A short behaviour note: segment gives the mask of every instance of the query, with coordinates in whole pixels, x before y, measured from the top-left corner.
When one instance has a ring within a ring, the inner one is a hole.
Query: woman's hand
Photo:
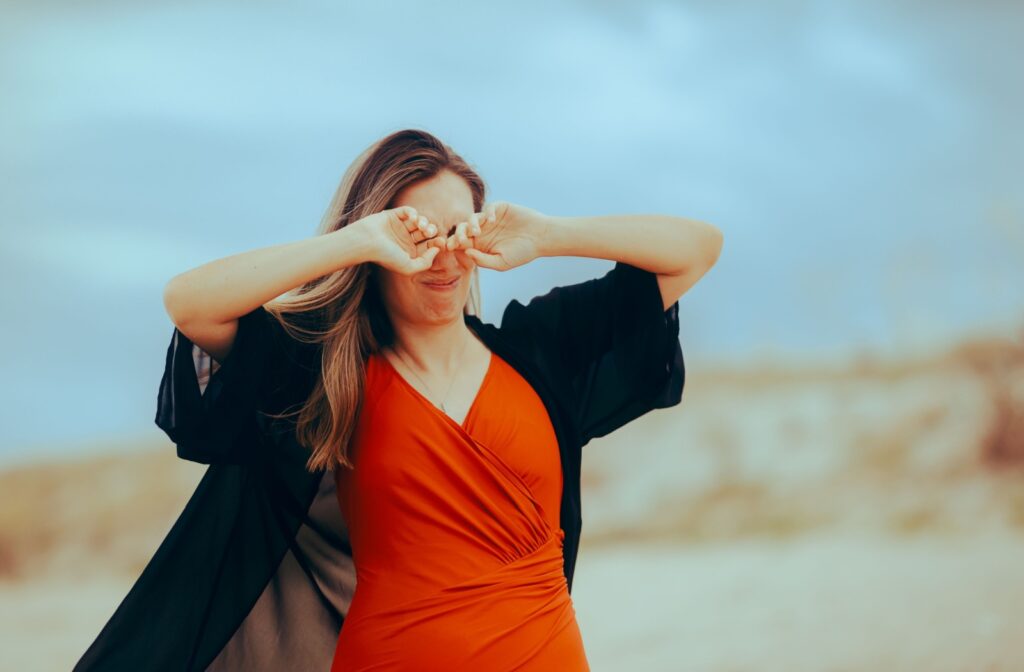
[[[410,275],[429,269],[434,259],[447,242],[445,237],[440,236],[436,226],[421,215],[411,206],[403,206],[371,214],[349,225],[361,229],[370,241],[371,252],[368,260],[405,275]]]
[[[485,205],[481,212],[473,214],[468,222],[459,223],[452,234],[447,237],[446,250],[460,249],[480,266],[494,270],[505,271],[525,264],[541,255],[541,249],[549,228],[549,221],[545,215],[533,209],[503,201],[498,201]]]

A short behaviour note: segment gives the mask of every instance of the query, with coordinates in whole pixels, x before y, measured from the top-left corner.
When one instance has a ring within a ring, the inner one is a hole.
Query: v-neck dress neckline
[[[496,356],[493,350],[489,350],[488,364],[485,374],[465,415],[462,422],[458,422],[423,394],[400,373],[383,353],[376,353],[383,361],[385,365],[406,389],[417,398],[449,421],[468,433],[468,425],[480,403],[481,398],[492,376],[495,365]]]

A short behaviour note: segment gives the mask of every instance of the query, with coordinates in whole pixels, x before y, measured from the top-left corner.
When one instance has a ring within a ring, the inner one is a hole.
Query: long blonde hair
[[[348,448],[363,403],[366,357],[393,342],[394,333],[373,279],[375,263],[366,262],[344,268],[311,281],[272,300],[263,307],[279,321],[286,331],[302,342],[321,344],[320,375],[309,395],[298,410],[269,416],[281,418],[296,415],[296,440],[311,451],[306,467],[310,471],[352,466]],[[407,129],[389,134],[364,150],[346,170],[319,226],[317,236],[333,232],[368,215],[394,207],[393,202],[401,188],[432,177],[445,170],[464,178],[472,193],[474,212],[481,212],[485,199],[485,184],[465,160],[435,136],[423,130]],[[482,309],[477,269],[473,270],[465,313],[479,315]]]

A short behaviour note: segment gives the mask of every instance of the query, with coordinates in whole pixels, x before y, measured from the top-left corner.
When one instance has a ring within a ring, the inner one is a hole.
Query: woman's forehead
[[[429,220],[437,224],[455,225],[462,221],[467,221],[473,214],[474,203],[472,193],[464,180],[447,172],[432,179],[408,186],[400,195],[398,205],[410,205]]]

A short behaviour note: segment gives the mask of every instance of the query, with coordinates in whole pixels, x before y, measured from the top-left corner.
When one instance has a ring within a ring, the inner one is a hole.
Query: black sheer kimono
[[[175,328],[158,393],[156,423],[177,446],[177,456],[209,466],[176,522],[115,612],[75,666],[74,671],[166,670],[327,671],[355,586],[355,571],[330,472],[310,473],[304,468],[308,453],[293,439],[294,420],[268,420],[260,411],[281,411],[306,398],[319,373],[319,348],[292,340],[262,306],[241,318],[233,349],[202,390],[193,357],[196,347]],[[533,386],[547,408],[559,443],[564,482],[560,513],[564,533],[564,570],[570,591],[581,531],[580,488],[581,449],[593,438],[607,434],[651,410],[680,404],[685,374],[679,337],[678,301],[665,311],[655,274],[620,262],[602,277],[555,288],[523,305],[515,299],[506,306],[499,327],[466,314],[465,323]]]

